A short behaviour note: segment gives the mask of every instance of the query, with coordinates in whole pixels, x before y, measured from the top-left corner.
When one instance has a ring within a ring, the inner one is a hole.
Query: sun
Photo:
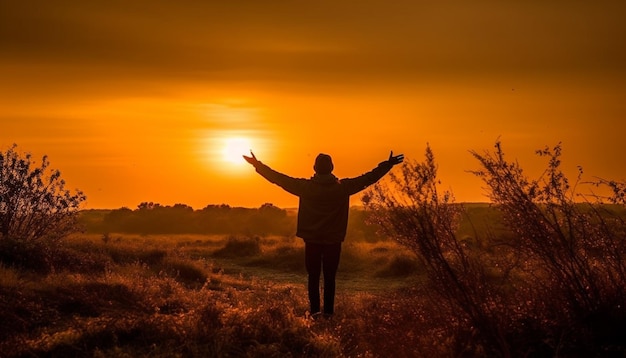
[[[244,155],[249,155],[250,151],[252,147],[251,140],[245,137],[228,137],[223,139],[222,152],[222,159],[226,162],[233,165],[240,165],[245,163],[245,160],[241,157]]]

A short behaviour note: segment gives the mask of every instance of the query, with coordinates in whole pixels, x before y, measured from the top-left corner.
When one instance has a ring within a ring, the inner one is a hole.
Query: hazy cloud
[[[626,6],[622,1],[570,1],[518,2],[482,1],[469,3],[459,1],[428,3],[417,1],[361,1],[329,2],[245,1],[211,2],[186,0],[182,1],[85,2],[65,1],[5,1],[0,12],[0,62],[49,66],[49,71],[68,66],[79,68],[97,68],[88,77],[97,78],[113,74],[143,77],[160,76],[205,80],[316,81],[340,81],[352,78],[404,81],[426,75],[485,75],[504,73],[583,72],[624,74],[626,61],[626,25],[622,19]]]

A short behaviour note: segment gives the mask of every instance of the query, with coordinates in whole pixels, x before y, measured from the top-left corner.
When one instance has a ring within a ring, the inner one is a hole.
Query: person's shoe
[[[315,312],[317,313],[313,313],[310,317],[314,320],[318,320],[323,317],[323,314],[320,312]]]

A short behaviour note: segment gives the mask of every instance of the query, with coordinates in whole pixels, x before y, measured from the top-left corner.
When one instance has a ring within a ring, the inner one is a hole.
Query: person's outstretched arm
[[[393,166],[394,166],[403,162],[404,160],[404,154],[400,154],[395,156],[393,155],[393,151],[390,151],[390,153],[389,157],[387,161],[388,162]]]
[[[342,183],[348,186],[348,191],[349,195],[355,194],[378,181],[387,173],[391,170],[392,167],[403,162],[404,158],[404,154],[401,154],[394,156],[392,151],[391,151],[388,159],[378,164],[378,166],[371,171],[355,178],[343,179]]]
[[[302,193],[303,187],[303,183],[307,180],[301,179],[293,178],[272,169],[258,160],[252,151],[250,151],[251,156],[243,156],[244,159],[255,168],[257,173],[258,173],[267,180],[279,186],[290,193],[298,196]]]
[[[256,157],[252,151],[250,151],[251,156],[247,156],[243,155],[243,157],[247,162],[255,167],[260,163],[261,163]]]

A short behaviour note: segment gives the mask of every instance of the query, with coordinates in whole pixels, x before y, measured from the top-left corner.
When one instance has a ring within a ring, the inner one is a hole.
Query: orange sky
[[[532,174],[544,163],[532,153],[537,149],[563,142],[563,169],[572,173],[581,164],[587,178],[625,179],[626,128],[626,3],[622,1],[382,1],[146,1],[40,1],[6,1],[0,7],[0,147],[3,151],[13,143],[38,157],[47,153],[54,168],[60,169],[69,187],[82,189],[88,197],[85,208],[134,208],[144,200],[169,205],[182,202],[198,209],[210,204],[257,207],[268,201],[282,207],[295,207],[297,199],[266,182],[245,165],[229,162],[222,152],[230,137],[246,138],[259,159],[278,170],[296,177],[310,177],[314,158],[320,151],[333,155],[337,176],[356,176],[372,168],[393,150],[420,161],[428,142],[435,153],[444,187],[453,191],[458,201],[486,201],[480,182],[466,171],[478,168],[468,151],[490,149],[499,137],[507,154]]]

